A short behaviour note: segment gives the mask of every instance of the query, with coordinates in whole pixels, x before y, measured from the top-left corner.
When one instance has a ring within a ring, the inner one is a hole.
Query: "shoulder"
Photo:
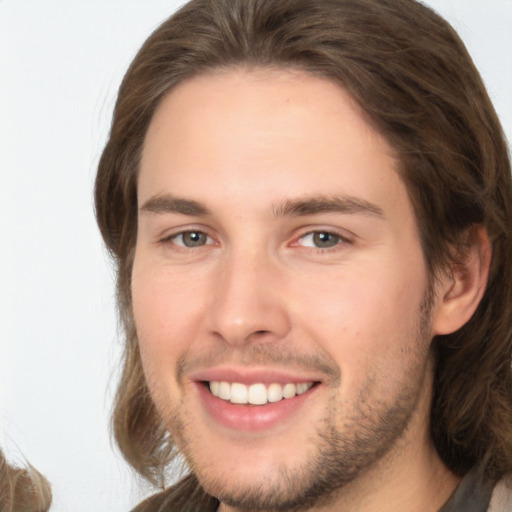
[[[165,501],[167,493],[165,491],[154,495],[148,498],[135,507],[131,512],[158,512],[162,510],[162,506]]]
[[[216,512],[219,504],[218,500],[205,493],[193,475],[188,475],[176,484],[168,489],[158,493],[148,498],[134,508],[131,512]]]
[[[489,507],[488,512],[508,512],[512,511],[512,474],[508,474],[499,481],[496,485],[493,491]]]

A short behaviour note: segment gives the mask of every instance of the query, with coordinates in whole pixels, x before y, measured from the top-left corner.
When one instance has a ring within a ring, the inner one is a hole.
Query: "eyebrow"
[[[384,212],[380,207],[364,199],[341,195],[315,196],[286,201],[272,208],[273,215],[277,217],[294,216],[306,216],[324,213],[363,214],[384,218]],[[172,196],[173,195],[157,195],[150,198],[140,207],[140,211],[157,214],[175,213],[190,216],[208,216],[212,213],[205,205],[196,201]]]
[[[286,201],[273,210],[276,216],[305,216],[323,213],[362,214],[385,218],[384,213],[380,207],[366,200],[349,196],[337,195],[333,195],[325,196],[321,195],[290,201]]]
[[[210,210],[197,201],[174,197],[170,195],[158,195],[150,198],[140,207],[140,212],[145,212],[158,214],[175,213],[191,216],[206,216],[210,215]]]

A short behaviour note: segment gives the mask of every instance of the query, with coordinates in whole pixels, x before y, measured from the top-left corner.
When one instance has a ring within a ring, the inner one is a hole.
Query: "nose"
[[[291,324],[286,302],[283,272],[272,258],[261,253],[245,251],[230,254],[220,264],[216,277],[210,312],[210,325],[211,331],[232,346],[239,346],[247,343],[276,341],[285,337],[289,332]]]

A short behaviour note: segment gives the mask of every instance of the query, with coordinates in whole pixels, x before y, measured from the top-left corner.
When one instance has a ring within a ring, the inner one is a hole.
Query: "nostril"
[[[272,332],[269,330],[256,330],[248,337],[251,338],[257,338],[255,339],[263,338],[269,335]]]

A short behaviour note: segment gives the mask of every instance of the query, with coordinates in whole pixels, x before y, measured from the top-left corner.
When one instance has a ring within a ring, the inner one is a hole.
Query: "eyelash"
[[[327,229],[315,229],[307,232],[301,235],[293,245],[297,245],[303,247],[308,247],[322,253],[328,252],[335,251],[342,245],[351,244],[351,241],[347,237],[336,231]],[[327,247],[319,247],[316,245],[312,245],[310,246],[301,244],[300,241],[304,241],[307,237],[311,237],[314,241],[315,236],[319,236],[321,235],[327,235],[336,239],[335,243],[331,246]]]
[[[198,229],[190,229],[175,233],[174,233],[159,240],[159,243],[164,244],[171,244],[178,247],[182,250],[191,250],[197,248],[204,247],[204,245],[210,245],[213,238],[209,235],[204,230]],[[176,243],[176,239],[183,237],[188,234],[190,235],[194,234],[201,235],[206,237],[206,243],[201,245],[195,246],[188,246],[183,243]],[[208,239],[210,240],[210,244],[208,244]]]
[[[338,250],[339,246],[347,244],[352,245],[352,241],[348,238],[337,231],[326,229],[317,229],[305,232],[295,239],[291,246],[297,246],[311,249],[321,253],[332,252]],[[185,251],[199,249],[212,244],[214,240],[206,231],[199,229],[190,229],[178,232],[165,237],[158,241],[159,244],[171,244],[179,250]],[[334,245],[327,247],[319,247],[315,245],[306,245],[299,243],[309,237],[315,237],[315,235],[327,235],[336,239]],[[184,243],[178,243],[175,241],[181,237],[182,241],[184,236],[194,234],[205,237],[205,242],[199,245],[187,245]]]

